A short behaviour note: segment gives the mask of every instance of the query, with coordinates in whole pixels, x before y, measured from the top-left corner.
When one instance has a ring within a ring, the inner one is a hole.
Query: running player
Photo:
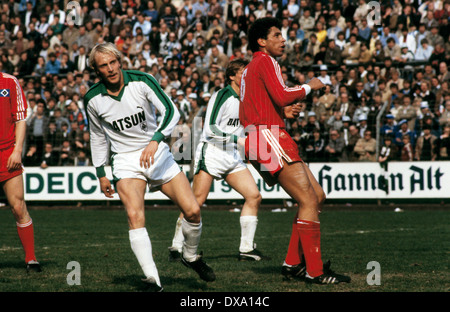
[[[261,253],[255,248],[254,239],[258,221],[257,215],[261,200],[261,196],[253,177],[243,161],[237,148],[239,143],[243,145],[245,141],[239,119],[239,90],[241,75],[248,62],[242,59],[235,59],[228,64],[226,71],[227,86],[213,95],[208,104],[202,136],[196,151],[194,168],[193,191],[198,203],[201,207],[207,199],[213,180],[224,179],[230,186],[244,197],[245,201],[241,211],[240,220],[241,233],[238,260],[253,260],[258,261],[262,259]],[[182,213],[177,221],[172,245],[169,249],[169,260],[173,261],[179,258],[184,238],[179,225],[182,218]]]
[[[11,75],[4,73],[0,73],[0,183],[4,191],[15,218],[18,234],[25,252],[25,260],[27,267],[27,272],[33,271],[40,272],[41,270],[40,264],[36,261],[34,239],[34,229],[33,222],[29,214],[24,197],[22,154],[26,131],[26,126],[27,104],[25,96],[17,78]]]
[[[332,272],[329,268],[329,263],[323,265],[321,257],[319,212],[322,203],[325,199],[325,194],[308,167],[302,160],[299,155],[298,147],[285,129],[283,108],[304,99],[313,90],[319,90],[325,86],[317,77],[313,79],[307,84],[290,88],[284,84],[280,67],[275,58],[283,55],[286,41],[280,30],[281,24],[277,19],[268,17],[256,20],[249,30],[249,46],[253,53],[253,58],[242,74],[240,93],[240,119],[245,131],[248,135],[245,144],[245,153],[247,157],[269,185],[279,183],[287,193],[297,202],[299,207],[293,226],[291,238],[285,262],[282,268],[282,274],[286,277],[299,277],[304,278],[309,282],[321,284],[332,283],[349,282],[351,278]]]
[[[127,213],[129,226],[129,238],[132,249],[146,277],[144,280],[156,291],[162,290],[160,279],[152,254],[152,246],[145,224],[145,195],[147,184],[151,190],[159,190],[171,199],[183,211],[182,229],[185,239],[183,246],[182,259],[183,264],[195,270],[204,281],[215,281],[215,273],[197,253],[202,227],[200,210],[186,176],[180,169],[163,139],[171,135],[180,115],[175,105],[164,92],[153,76],[139,71],[122,71],[122,55],[112,43],[96,44],[89,57],[89,62],[101,81],[93,86],[85,96],[90,128],[93,164],[96,168],[101,189],[105,196],[111,198],[116,189]],[[107,162],[109,149],[111,151],[110,160],[115,184],[113,189],[104,169]],[[156,120],[156,109],[161,113],[162,117],[159,125]]]

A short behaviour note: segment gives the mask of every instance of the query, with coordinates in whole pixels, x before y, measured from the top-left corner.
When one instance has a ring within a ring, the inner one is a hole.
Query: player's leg
[[[193,183],[193,192],[199,206],[201,207],[205,202],[211,187],[213,181],[213,177],[205,171],[201,170],[194,176]],[[171,247],[169,247],[169,261],[175,261],[179,259],[179,254],[182,250],[184,239],[182,231],[182,227],[183,213],[181,212],[177,221]]]
[[[171,246],[167,249],[169,249],[169,258],[168,258],[170,262],[174,262],[179,261],[181,256],[184,239],[184,237],[182,231],[182,221],[184,216],[182,212],[180,212],[175,225],[175,229],[174,234]]]
[[[22,173],[3,182],[3,189],[5,193],[16,221],[17,231],[25,252],[25,261],[27,264],[27,270],[40,271],[40,267],[36,260],[35,252],[34,233],[34,228],[32,220],[27,209],[26,203],[24,199],[24,190]]]
[[[198,247],[200,240],[202,228],[200,208],[195,197],[188,180],[185,174],[181,172],[168,182],[161,186],[161,192],[170,198],[180,209],[184,217],[182,221],[182,231],[184,238],[183,251],[181,259],[184,264],[193,269],[206,281],[211,281],[215,280],[215,275],[212,269],[205,263],[200,255],[198,255]]]
[[[320,240],[320,226],[318,214],[319,199],[313,187],[306,169],[306,165],[302,162],[297,162],[289,164],[285,162],[283,168],[278,176],[278,181],[285,191],[298,203],[299,207],[297,214],[297,218],[296,227],[301,245],[306,261],[307,271],[312,276],[318,276],[323,274],[323,265],[321,257]],[[300,246],[299,253],[300,255]]]
[[[325,194],[318,186],[308,167],[302,162],[298,162],[290,164],[284,162],[284,166],[278,177],[279,182],[283,188],[299,205],[299,209],[297,215],[297,230],[303,252],[306,262],[306,275],[307,281],[323,284],[330,283],[349,282],[350,278],[346,276],[336,274],[329,269],[329,265],[324,267],[321,256],[321,247],[320,243],[321,237],[319,214],[320,205],[325,198]]]
[[[318,203],[317,210],[320,215],[322,208],[322,206],[326,198],[326,195],[322,187],[318,182],[307,165],[304,165],[304,168],[308,176],[310,182],[318,198]]]
[[[121,179],[116,183],[117,191],[122,202],[125,208],[127,214],[129,227],[131,231],[132,230],[140,228],[145,227],[145,202],[144,200],[147,183],[145,180],[133,178],[124,178],[126,179]]]
[[[299,207],[297,215],[299,219],[317,222],[319,222],[319,217],[318,210],[319,204],[322,199],[318,196],[309,175],[309,168],[302,162],[288,163],[283,160],[284,165],[278,176],[278,181],[285,191],[298,203]]]
[[[258,219],[257,217],[262,198],[252,175],[248,169],[244,169],[228,175],[225,180],[231,187],[244,197],[245,201],[242,210],[240,218],[241,234],[239,251],[240,253],[239,259],[244,260],[261,260],[261,254],[254,249],[254,240]]]
[[[195,197],[200,207],[205,203],[211,188],[212,183],[214,178],[209,174],[206,172],[202,170],[200,170],[194,177],[193,181],[193,185],[192,189]]]
[[[154,279],[157,285],[161,286],[159,275],[152,254],[152,244],[145,225],[145,199],[144,199],[147,182],[141,179],[136,179],[126,178],[118,181],[116,185],[119,196],[125,207],[128,219],[129,229],[129,237],[131,248],[137,259],[146,277],[144,280]]]
[[[184,173],[180,172],[171,180],[161,186],[161,191],[173,201],[180,209],[183,215],[182,226],[182,230],[184,238],[183,256],[189,261],[194,261],[197,256],[197,251],[202,229],[200,209],[193,193],[190,185]]]
[[[305,275],[306,271],[305,266],[305,260],[303,250],[298,231],[298,223],[299,219],[297,214],[293,221],[292,226],[292,230],[289,244],[288,249],[282,269],[282,273],[285,277],[289,279],[293,277],[303,279]],[[315,192],[318,197],[318,205],[317,209],[320,214],[321,206],[325,199],[325,194],[322,188],[313,175],[309,168],[305,164],[304,168],[313,188]]]

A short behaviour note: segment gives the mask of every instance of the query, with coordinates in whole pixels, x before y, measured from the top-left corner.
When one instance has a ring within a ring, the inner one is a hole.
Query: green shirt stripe
[[[218,114],[221,108],[226,101],[232,96],[238,97],[237,96],[237,95],[231,87],[232,86],[228,86],[220,90],[215,102],[214,101],[214,106],[212,110],[210,119],[209,124],[212,131],[215,135],[225,137],[231,137],[231,141],[232,139],[236,144],[237,142],[238,137],[234,135],[225,133],[218,128],[216,122]]]

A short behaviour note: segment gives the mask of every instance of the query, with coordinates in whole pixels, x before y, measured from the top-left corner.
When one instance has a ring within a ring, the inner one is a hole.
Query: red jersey
[[[17,78],[11,75],[4,73],[0,73],[0,149],[5,149],[15,145],[15,123],[25,119],[27,115],[27,104],[25,96]]]
[[[311,89],[308,85],[298,86],[290,88],[286,86],[283,80],[280,66],[276,60],[268,54],[261,52],[255,52],[252,60],[247,66],[242,75],[240,90],[240,110],[239,112],[241,125],[245,128],[249,125],[266,125],[267,127],[276,126],[284,130],[285,126],[283,118],[283,107],[293,104],[305,98]]]

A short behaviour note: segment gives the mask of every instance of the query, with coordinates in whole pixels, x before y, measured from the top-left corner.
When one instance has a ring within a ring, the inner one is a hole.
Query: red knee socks
[[[302,259],[303,252],[302,247],[300,240],[299,234],[297,228],[297,220],[299,220],[295,217],[292,224],[292,231],[288,249],[287,254],[285,259],[285,263],[292,266],[301,263]]]
[[[32,220],[28,222],[23,224],[17,223],[16,222],[18,234],[23,246],[25,253],[25,262],[27,263],[32,260],[36,260],[34,246],[34,232]]]
[[[296,265],[301,263],[303,254],[306,261],[307,271],[310,276],[315,277],[323,274],[323,263],[321,258],[320,235],[320,222],[302,220],[295,218],[293,223],[291,236],[287,254],[284,262],[289,265]]]

